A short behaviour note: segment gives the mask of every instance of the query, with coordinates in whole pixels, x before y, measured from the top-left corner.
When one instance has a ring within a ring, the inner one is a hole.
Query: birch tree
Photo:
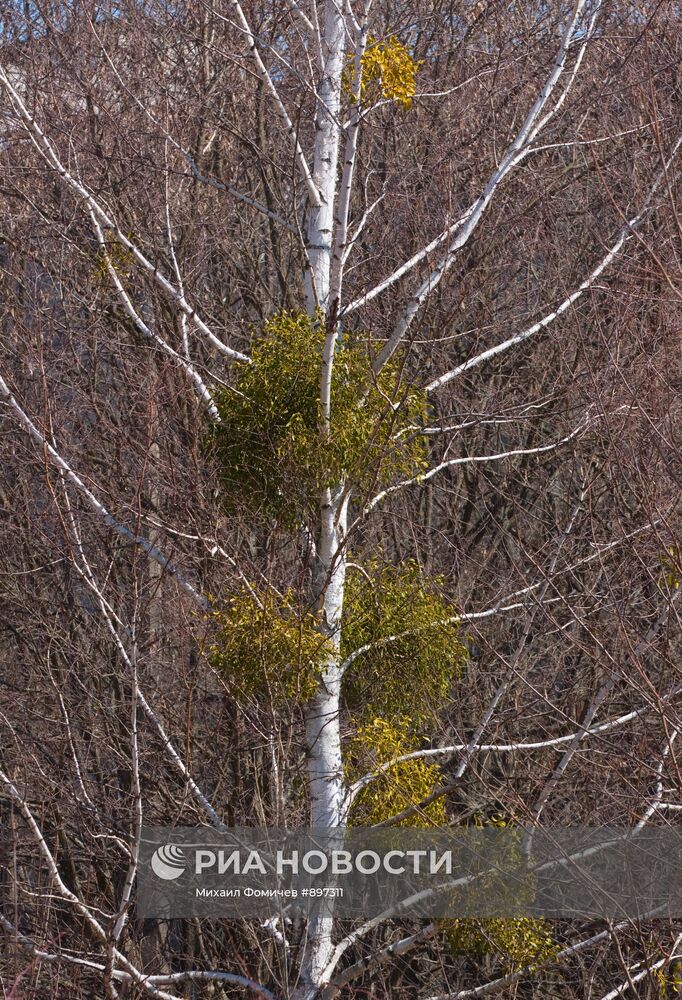
[[[679,12],[675,3],[639,6],[608,0],[519,5],[319,0],[198,2],[182,10],[162,3],[3,5],[2,28],[2,481],[7,568],[3,576],[2,805],[9,827],[1,923],[11,946],[1,969],[7,995],[205,996],[465,998],[509,989],[522,980],[540,998],[562,974],[567,994],[587,995],[586,952],[594,952],[592,995],[615,998],[643,979],[672,983],[680,937],[670,925],[589,927],[478,923],[411,925],[392,913],[351,926],[290,916],[252,924],[143,925],[134,912],[141,825],[455,825],[471,822],[668,822],[682,808],[674,741],[679,727],[677,487],[679,483]]]

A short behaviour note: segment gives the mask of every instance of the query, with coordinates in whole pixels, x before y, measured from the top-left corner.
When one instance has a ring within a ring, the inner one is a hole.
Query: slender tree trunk
[[[313,586],[320,616],[321,629],[331,646],[318,691],[307,707],[305,720],[311,809],[310,822],[314,828],[340,828],[345,824],[346,794],[343,770],[339,712],[342,675],[340,664],[341,618],[343,609],[346,569],[346,557],[341,545],[346,529],[348,499],[339,487],[337,491],[325,490],[321,507],[321,527]],[[308,946],[302,966],[302,986],[298,995],[301,1000],[312,1000],[322,982],[322,975],[333,951],[332,918],[328,916],[312,917],[308,932]]]
[[[325,490],[321,498],[319,533],[313,583],[313,595],[320,619],[320,629],[331,645],[318,690],[307,707],[305,721],[310,799],[310,823],[315,828],[339,828],[345,823],[345,795],[339,719],[341,679],[340,632],[345,587],[346,559],[340,544],[346,530],[348,497],[344,495],[343,483],[336,488]],[[313,169],[313,178],[321,199],[309,209],[307,231],[308,268],[305,283],[308,313],[312,316],[318,309],[327,314],[329,307],[340,135],[340,100],[345,51],[345,30],[343,14],[337,0],[326,0],[321,53],[322,63],[315,122],[316,132]],[[300,1000],[312,1000],[317,993],[333,951],[331,916],[313,916],[308,927],[308,943],[301,967]],[[326,335],[321,374],[321,409],[320,434],[328,442],[331,434],[331,381],[336,336],[334,323]]]
[[[316,132],[313,169],[313,178],[320,194],[320,205],[311,205],[308,216],[307,237],[309,262],[305,285],[308,310],[311,315],[319,308],[326,312],[329,304],[329,295],[333,240],[334,206],[336,193],[340,129],[339,125],[341,81],[345,54],[345,31],[341,5],[333,0],[326,0],[322,55],[321,79],[318,91],[319,98],[315,119]]]

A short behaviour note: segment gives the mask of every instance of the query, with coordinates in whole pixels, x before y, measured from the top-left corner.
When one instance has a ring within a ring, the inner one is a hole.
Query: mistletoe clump
[[[282,313],[271,318],[252,350],[252,362],[238,365],[235,385],[221,392],[217,401],[221,422],[213,433],[228,505],[241,506],[295,524],[318,507],[320,490],[345,482],[363,489],[378,487],[395,477],[418,474],[425,466],[425,447],[422,437],[410,431],[423,423],[426,403],[423,393],[402,388],[398,364],[388,363],[377,376],[372,371],[370,351],[358,338],[345,337],[336,346],[331,387],[331,425],[328,435],[321,430],[320,391],[322,356],[325,339],[324,325],[303,313]]]
[[[416,76],[422,61],[415,60],[405,45],[394,36],[380,42],[370,37],[367,48],[362,57],[362,79],[360,95],[363,101],[371,99],[378,89],[383,98],[394,101],[400,105],[403,110],[409,110],[416,92]]]
[[[265,696],[276,707],[288,700],[307,702],[315,693],[323,665],[331,650],[330,643],[320,633],[315,616],[308,609],[302,609],[296,595],[290,590],[280,593],[271,587],[260,587],[248,584],[231,599],[224,610],[215,610],[212,615],[219,628],[219,640],[209,648],[209,660],[230,685],[236,696]]]
[[[653,970],[653,977],[659,989],[662,998],[672,998],[679,997],[682,987],[682,962],[676,959],[665,965]]]
[[[341,650],[348,663],[342,686],[347,708],[359,724],[348,751],[347,773],[350,781],[380,771],[356,796],[350,822],[372,826],[424,801],[440,785],[440,767],[420,757],[392,764],[396,759],[421,749],[420,729],[438,716],[463,665],[466,651],[459,637],[457,615],[438,591],[444,581],[435,578],[428,587],[423,583],[418,565],[409,561],[398,567],[371,562],[362,567],[350,563],[345,594]],[[445,824],[446,817],[444,799],[438,798],[403,820],[398,825],[429,826]]]
[[[496,957],[507,970],[523,967],[534,968],[553,959],[558,950],[546,919],[521,916],[473,918],[457,918],[443,921],[442,926],[452,954],[462,953],[480,958],[489,955]],[[479,883],[482,899],[500,895],[499,877],[507,873],[521,876],[514,879],[514,895],[508,899],[509,910],[521,910],[532,901],[534,894],[533,881],[525,871],[520,834],[513,833],[512,850],[506,837],[504,843],[504,853]],[[480,829],[491,827],[502,829],[509,825],[504,816],[496,815],[485,821],[479,816],[474,816],[474,826]],[[484,853],[489,857],[492,841],[487,841]]]
[[[417,563],[408,561],[398,567],[373,562],[362,568],[350,567],[346,587],[342,633],[342,655],[346,658],[363,649],[349,665],[344,678],[344,695],[349,709],[366,720],[389,712],[408,718],[416,728],[438,717],[465,662],[466,651],[459,634],[459,623],[455,610],[439,592],[444,582],[437,578],[424,585]]]
[[[439,767],[420,758],[392,765],[359,792],[351,810],[350,821],[352,825],[371,825],[380,822],[422,802],[438,786],[440,774]],[[390,721],[376,717],[371,723],[359,727],[349,749],[349,764],[346,770],[350,781],[355,780],[419,748],[410,732],[410,721],[404,717]],[[413,815],[398,822],[395,826],[428,827],[444,824],[446,819],[443,798],[438,798]]]
[[[93,280],[99,285],[108,284],[110,279],[109,267],[110,267],[121,277],[125,278],[129,277],[135,262],[133,253],[115,239],[108,239],[103,247],[99,247],[94,268],[91,275]],[[134,238],[133,234],[129,234],[129,238]]]
[[[659,561],[661,568],[661,575],[659,579],[659,589],[663,590],[674,591],[679,590],[681,581],[680,580],[681,573],[680,569],[681,561],[680,557],[681,553],[679,547],[674,546],[668,546],[665,553],[659,557]]]
[[[481,958],[486,955],[495,955],[507,969],[526,967],[534,968],[554,958],[558,950],[546,921],[540,918],[516,917],[501,917],[478,920],[471,918],[458,918],[446,922],[445,937],[453,954],[463,953]]]

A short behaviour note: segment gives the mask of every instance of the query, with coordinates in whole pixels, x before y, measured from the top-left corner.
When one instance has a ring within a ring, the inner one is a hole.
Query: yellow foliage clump
[[[322,636],[317,626],[317,620],[310,610],[303,608],[293,591],[288,590],[282,594],[271,588],[248,584],[232,598],[225,609],[213,611],[212,616],[219,627],[219,640],[209,648],[209,660],[230,685],[237,696],[266,696],[275,706],[292,699],[298,702],[308,701],[316,691],[320,674],[331,649],[329,641]]]
[[[471,917],[450,919],[442,922],[446,940],[453,954],[462,953],[478,957],[489,955],[496,956],[507,970],[524,967],[534,968],[554,958],[559,951],[550,931],[550,926],[545,919],[525,916],[506,916],[478,918]],[[493,871],[481,879],[481,893],[484,900],[489,895],[497,896],[500,890],[499,875],[506,872],[523,871],[523,855],[521,849],[521,834],[518,835],[518,849],[514,848],[510,855],[506,847],[505,854]],[[517,911],[530,902],[534,893],[532,880],[527,877],[518,878],[513,897],[508,899],[511,912]],[[485,820],[479,815],[474,816],[473,825],[479,829],[486,827],[504,828],[509,825],[503,815],[497,814]],[[486,844],[486,854],[490,851],[491,841]]]
[[[483,919],[459,918],[445,922],[445,935],[452,953],[463,953],[479,957],[488,954],[496,955],[507,968],[535,967],[554,958],[558,950],[545,920],[525,917],[500,917]]]
[[[317,517],[321,489],[345,481],[362,491],[377,488],[397,476],[413,475],[425,466],[424,439],[410,429],[423,423],[427,401],[423,392],[403,387],[400,364],[392,359],[377,376],[372,371],[373,356],[365,337],[345,335],[335,349],[331,389],[331,425],[329,435],[321,434],[320,375],[326,335],[322,316],[314,319],[301,312],[283,313],[272,316],[252,346],[251,364],[234,365],[234,384],[216,394],[221,423],[211,434],[228,508],[280,519],[281,524],[296,524],[312,515]]]
[[[360,722],[389,713],[410,719],[412,726],[419,728],[434,721],[453,692],[453,687],[463,670],[466,654],[455,609],[445,598],[445,582],[437,577],[424,582],[417,562],[405,561],[399,566],[383,565],[376,560],[359,567],[351,565],[347,579],[341,643],[342,658],[350,656],[358,649],[364,650],[350,665],[346,672],[343,690],[346,705]]]
[[[675,545],[667,547],[665,554],[659,557],[662,572],[659,581],[659,589],[666,590],[675,591],[679,589],[681,584],[680,577],[682,573],[680,569],[680,549]]]
[[[679,960],[673,960],[667,968],[664,966],[653,970],[652,976],[657,985],[661,997],[667,1000],[667,998],[678,997],[682,991],[682,962]]]
[[[424,800],[439,785],[440,773],[439,767],[420,758],[399,763],[389,768],[359,792],[352,809],[350,819],[351,825],[372,825],[395,815]],[[371,723],[359,727],[349,747],[348,754],[347,777],[351,782],[418,748],[409,731],[409,719],[397,718],[390,722],[376,717]],[[446,819],[443,799],[436,799],[421,811],[399,822],[396,826],[429,827],[445,824]]]
[[[95,265],[92,272],[92,279],[100,284],[108,282],[109,276],[109,266],[121,277],[125,278],[129,276],[135,262],[132,252],[117,241],[112,240],[107,242],[106,246],[99,248]]]
[[[362,73],[361,96],[362,100],[371,99],[373,91],[379,90],[384,99],[396,101],[404,110],[409,110],[416,92],[416,75],[422,63],[412,56],[406,46],[394,37],[381,41],[377,41],[371,38],[362,59]]]

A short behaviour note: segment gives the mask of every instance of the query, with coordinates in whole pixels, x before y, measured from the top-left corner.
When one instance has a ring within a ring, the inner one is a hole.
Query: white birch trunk
[[[308,310],[311,315],[319,308],[326,312],[329,304],[330,278],[332,254],[335,198],[336,194],[340,129],[339,125],[341,81],[345,54],[345,28],[340,6],[333,0],[326,0],[322,48],[321,80],[318,91],[319,98],[315,118],[316,131],[313,170],[313,179],[320,196],[318,204],[312,203],[308,213],[307,236],[308,266],[305,285]]]
[[[341,683],[340,630],[343,607],[346,567],[345,554],[340,545],[346,530],[348,498],[343,496],[343,486],[326,490],[321,497],[319,533],[313,584],[313,594],[320,620],[320,629],[331,645],[316,694],[306,707],[305,718],[311,826],[318,828],[337,828],[344,825],[346,792],[343,773],[339,716]],[[325,315],[329,309],[340,135],[340,101],[345,52],[345,25],[340,5],[334,0],[325,0],[321,47],[321,76],[315,120],[316,131],[313,167],[313,179],[320,196],[318,203],[311,202],[308,213],[307,232],[308,267],[305,285],[308,312],[312,317],[319,308]],[[317,916],[310,919],[306,952],[301,965],[301,985],[296,994],[298,1000],[312,1000],[317,994],[334,949],[331,916]],[[331,385],[336,337],[336,323],[327,333],[323,354],[320,387],[320,435],[327,442],[331,432]]]
[[[346,557],[341,545],[346,529],[348,499],[339,491],[325,490],[321,507],[321,529],[313,584],[323,633],[330,642],[331,648],[321,679],[319,690],[307,706],[305,719],[310,803],[310,823],[315,828],[339,828],[345,825],[347,799],[342,760],[339,709],[342,676],[340,648],[346,569]],[[308,943],[301,969],[302,986],[296,995],[299,1000],[312,1000],[322,984],[322,975],[333,954],[332,917],[312,917],[308,932]]]

